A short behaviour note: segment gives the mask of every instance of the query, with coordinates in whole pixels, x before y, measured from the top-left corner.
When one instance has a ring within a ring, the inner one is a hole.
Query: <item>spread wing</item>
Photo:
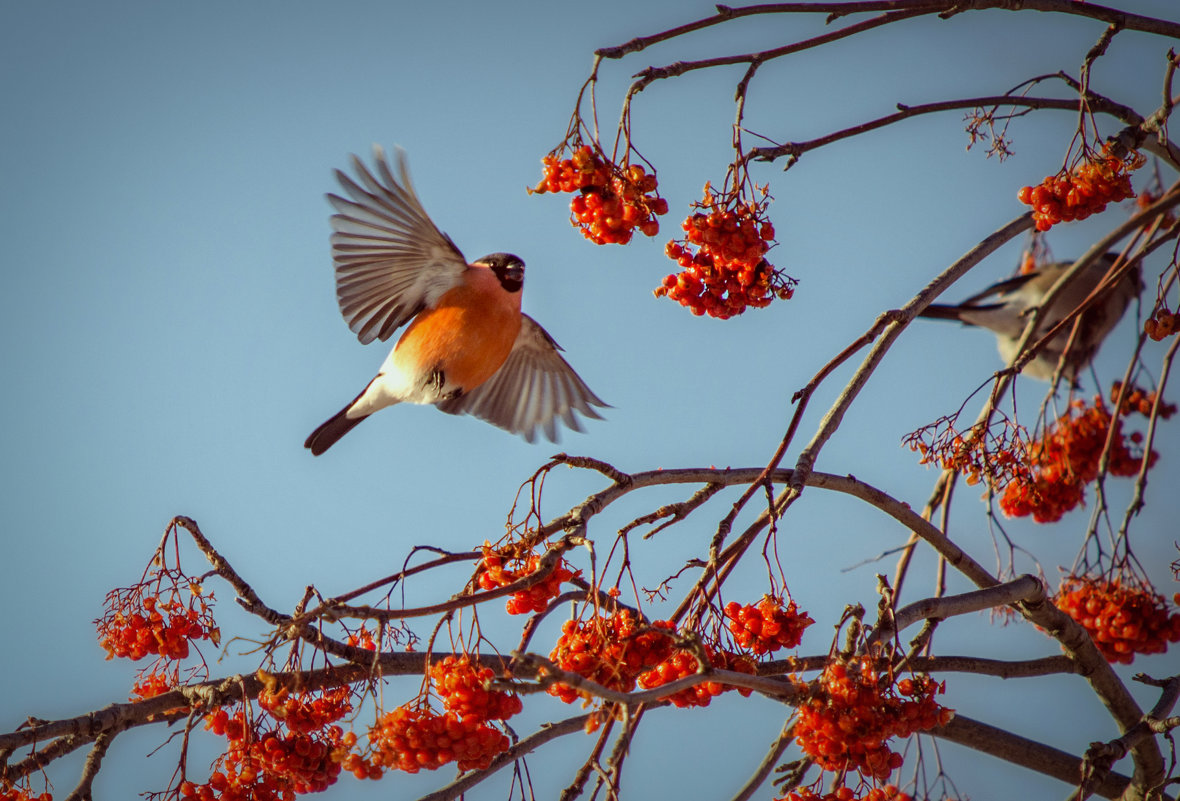
[[[557,441],[557,421],[559,417],[571,430],[582,431],[575,411],[589,418],[602,419],[593,407],[608,407],[588,387],[559,353],[562,348],[531,318],[523,314],[521,328],[507,360],[489,380],[462,396],[436,404],[442,411],[452,414],[468,413],[513,433],[522,434],[529,443],[535,440],[538,426],[550,441]]]
[[[450,238],[433,224],[414,191],[403,150],[397,150],[397,178],[393,173],[382,148],[374,146],[375,169],[371,171],[357,156],[351,156],[356,180],[337,169],[336,176],[347,198],[332,194],[326,196],[337,212],[330,218],[334,232],[331,239],[339,306],[346,322],[362,343],[388,339],[397,329],[424,308],[432,307],[440,296],[458,283],[460,275],[467,269],[466,260]]]

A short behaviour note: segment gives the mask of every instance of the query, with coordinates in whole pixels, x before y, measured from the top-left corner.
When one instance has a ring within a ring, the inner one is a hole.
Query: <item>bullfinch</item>
[[[357,156],[352,157],[355,179],[338,170],[335,175],[347,197],[327,195],[334,209],[331,240],[338,302],[344,318],[361,343],[388,339],[403,325],[409,324],[375,376],[354,400],[315,430],[304,443],[316,456],[320,454],[378,409],[404,402],[433,405],[450,414],[469,413],[533,442],[538,427],[555,442],[559,417],[571,430],[582,430],[575,413],[601,419],[594,407],[606,407],[560,355],[561,348],[538,323],[520,311],[525,263],[510,253],[494,253],[468,263],[452,240],[432,223],[415,192],[408,173],[404,152],[398,150],[396,178],[381,147],[374,147],[375,168],[371,171]]]
[[[996,334],[998,350],[1005,363],[1010,364],[1017,354],[1017,348],[1030,314],[1073,262],[1044,264],[1034,271],[1003,280],[956,305],[931,304],[919,314],[928,318],[956,320],[965,324],[989,329]],[[1022,374],[1050,381],[1063,355],[1065,359],[1064,375],[1071,381],[1090,362],[1102,341],[1118,322],[1130,302],[1143,289],[1137,264],[1115,285],[1107,289],[1103,297],[1081,314],[1078,332],[1070,346],[1072,325],[1065,325],[1023,369]],[[1085,301],[1090,294],[1103,280],[1117,259],[1117,254],[1107,253],[1094,261],[1067,285],[1042,316],[1030,343],[1034,342]]]

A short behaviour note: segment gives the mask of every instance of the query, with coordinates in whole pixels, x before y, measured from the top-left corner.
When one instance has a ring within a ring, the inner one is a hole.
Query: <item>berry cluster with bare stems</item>
[[[1021,203],[1031,206],[1038,231],[1046,231],[1058,223],[1085,219],[1106,209],[1107,205],[1135,197],[1129,174],[1143,165],[1147,159],[1134,150],[1121,157],[1114,155],[1109,145],[1104,143],[1100,153],[1093,153],[1087,150],[1080,155],[1078,163],[1070,169],[1046,177],[1039,186],[1023,186],[1016,195]]]

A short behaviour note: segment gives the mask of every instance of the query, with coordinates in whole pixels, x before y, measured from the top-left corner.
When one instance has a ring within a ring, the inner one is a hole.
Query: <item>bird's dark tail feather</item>
[[[960,309],[955,306],[950,306],[939,304],[931,304],[921,311],[918,316],[922,317],[936,319],[960,320]]]
[[[367,415],[351,418],[345,415],[352,403],[317,428],[307,439],[304,444],[306,448],[310,449],[313,455],[317,456],[323,453],[353,428],[369,416]]]

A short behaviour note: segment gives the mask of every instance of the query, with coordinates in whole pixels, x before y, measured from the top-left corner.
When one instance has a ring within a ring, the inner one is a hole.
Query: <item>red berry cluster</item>
[[[505,720],[520,712],[523,707],[520,697],[512,693],[487,689],[487,684],[496,676],[492,669],[474,664],[466,657],[448,656],[430,666],[430,675],[434,685],[442,697],[446,708],[466,721],[485,722],[491,720]]]
[[[658,183],[655,174],[650,174],[639,164],[616,165],[598,151],[586,145],[576,146],[569,158],[559,160],[555,152],[543,158],[544,178],[531,192],[537,193],[554,192],[578,193],[571,201],[571,224],[580,228],[584,236],[597,244],[628,244],[636,227],[646,236],[655,237],[659,231],[657,216],[668,213],[668,203],[657,194]]]
[[[887,666],[865,656],[852,662],[831,661],[811,687],[811,697],[799,705],[795,736],[799,745],[823,770],[840,771],[855,769],[865,776],[883,779],[902,764],[903,758],[888,747],[887,742],[893,736],[903,737],[944,724],[953,717],[953,711],[939,705],[933,698],[945,688],[928,677],[905,678],[895,683]]]
[[[1129,151],[1124,159],[1112,154],[1108,145],[1104,145],[1101,154],[1087,155],[1072,171],[1046,177],[1039,186],[1022,186],[1017,195],[1019,202],[1032,206],[1037,230],[1046,231],[1058,222],[1085,219],[1092,214],[1103,212],[1108,203],[1121,201],[1135,196],[1128,173],[1141,166],[1146,159],[1136,151]]]
[[[725,319],[743,313],[747,307],[764,308],[775,298],[788,299],[792,296],[795,281],[774,268],[764,257],[775,237],[774,227],[765,216],[766,202],[741,201],[736,194],[718,195],[706,184],[704,200],[693,205],[701,210],[684,220],[685,240],[668,242],[664,252],[682,268],[681,273],[668,275],[654,293],[658,297],[666,296],[689,308],[695,314]]]
[[[1144,322],[1144,332],[1154,341],[1161,341],[1169,336],[1180,332],[1180,311],[1174,312],[1162,306],[1155,310],[1154,314]]]
[[[474,718],[465,719],[450,711],[440,715],[425,705],[403,705],[381,717],[369,733],[369,741],[373,749],[366,775],[376,778],[381,775],[381,770],[401,770],[413,774],[422,769],[433,770],[454,761],[461,771],[487,768],[494,757],[508,749],[510,743],[507,736],[500,731]],[[345,760],[348,764],[356,766],[356,761]]]
[[[1124,398],[1120,410],[1121,415],[1130,415],[1136,412],[1146,417],[1151,415],[1157,399],[1157,391],[1146,391],[1136,386],[1132,386]],[[1177,407],[1173,404],[1161,402],[1159,406],[1158,416],[1163,419],[1169,419],[1176,411]],[[1119,380],[1112,383],[1110,398],[1112,404],[1117,402],[1123,385]]]
[[[1056,605],[1085,628],[1104,657],[1112,663],[1131,664],[1136,653],[1145,654],[1165,653],[1169,642],[1180,642],[1180,613],[1169,611],[1167,601],[1148,586],[1126,586],[1117,578],[1113,580],[1092,576],[1071,576],[1064,580],[1053,600]]]
[[[364,626],[355,633],[349,634],[346,639],[346,644],[355,647],[371,651],[377,651],[377,644],[372,635]]]
[[[133,701],[151,698],[170,691],[178,685],[179,679],[177,671],[158,671],[152,670],[143,675],[132,685],[132,696],[128,699]]]
[[[300,707],[294,718],[315,726],[310,730],[301,732],[279,728],[264,730],[259,722],[248,720],[246,711],[242,710],[231,716],[224,708],[205,716],[205,728],[227,738],[229,745],[206,784],[183,782],[179,789],[181,799],[200,801],[289,801],[297,794],[323,791],[336,782],[354,738],[347,738],[340,726],[330,725],[352,709],[350,703],[341,704],[336,697],[319,707],[307,700],[297,702]],[[272,708],[286,708],[286,702],[276,695],[269,700]]]
[[[900,790],[896,785],[888,784],[881,787],[868,788],[862,795],[848,787],[843,786],[825,794],[821,794],[810,788],[802,788],[787,794],[776,801],[913,801],[913,796]]]
[[[564,558],[548,577],[539,583],[512,594],[505,606],[509,614],[525,614],[544,611],[551,600],[560,594],[560,584],[581,575],[581,571],[571,571]],[[505,561],[516,561],[519,565],[521,560],[498,552],[485,545],[478,580],[479,586],[485,590],[493,590],[513,583],[536,572],[540,564],[541,556],[529,553],[519,568],[513,569],[505,566]]]
[[[569,620],[562,625],[562,633],[550,657],[563,670],[577,674],[608,688],[628,693],[635,688],[638,676],[658,664],[671,655],[673,647],[671,637],[666,632],[673,628],[668,621],[657,621],[649,626],[639,622],[630,610],[623,609],[610,616],[596,615],[586,620]],[[579,695],[577,689],[561,683],[550,686],[548,692],[571,704]]]
[[[47,791],[37,794],[27,787],[8,786],[8,785],[0,782],[0,801],[53,801],[53,794]]]
[[[1039,523],[1054,522],[1083,502],[1085,485],[1097,479],[1098,467],[1108,434],[1114,425],[1114,437],[1107,467],[1109,474],[1117,476],[1132,476],[1139,471],[1141,457],[1133,452],[1131,447],[1143,439],[1137,431],[1127,436],[1122,433],[1123,418],[1112,419],[1101,398],[1096,395],[1093,406],[1087,408],[1082,400],[1072,402],[1070,410],[1048,428],[1041,440],[1028,446],[1023,460],[1028,469],[1017,474],[1006,487],[1000,501],[1001,509],[1010,517],[1032,516]],[[1157,460],[1158,454],[1153,450],[1148,457],[1149,467]]]
[[[808,614],[798,612],[796,603],[792,600],[784,608],[780,600],[766,596],[756,605],[742,605],[733,600],[725,606],[724,613],[729,620],[728,627],[733,634],[737,643],[757,655],[762,655],[783,648],[794,648],[798,646],[805,629],[815,622]]]
[[[191,584],[188,603],[182,602],[180,589],[174,587],[166,592],[167,598],[163,599],[158,586],[153,589],[150,584],[141,584],[134,587],[110,591],[106,597],[104,617],[95,621],[102,646],[107,652],[107,658],[120,657],[138,660],[152,653],[166,660],[181,660],[189,656],[190,640],[211,640],[215,645],[219,640],[219,631],[212,617],[209,600],[202,596],[199,585]]]
[[[638,676],[638,685],[645,689],[652,689],[698,673],[698,658],[688,651],[678,650],[649,671]],[[708,706],[712,698],[734,687],[710,680],[679,691],[664,698],[678,708],[697,706]],[[705,649],[710,667],[755,675],[757,667],[749,657],[722,651],[715,651],[706,644]],[[737,688],[742,697],[748,697],[752,691],[747,688]]]
[[[303,734],[316,731],[342,718],[352,710],[351,689],[345,686],[310,693],[303,692],[292,695],[285,686],[274,691],[264,690],[258,696],[259,705],[292,732]]]

